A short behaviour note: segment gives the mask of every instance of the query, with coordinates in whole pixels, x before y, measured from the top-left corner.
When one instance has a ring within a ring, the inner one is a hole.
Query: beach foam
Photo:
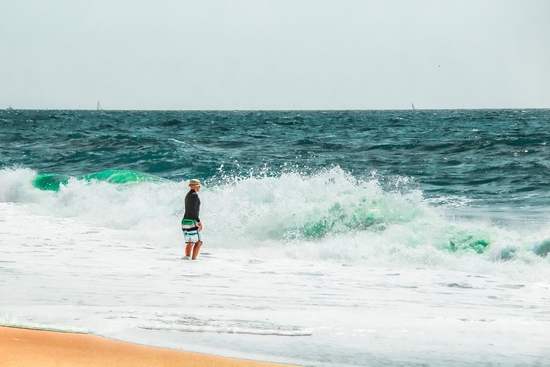
[[[382,186],[375,177],[367,181],[358,180],[337,167],[311,176],[289,173],[274,177],[231,177],[216,185],[206,185],[201,192],[204,233],[210,248],[243,250],[260,257],[280,257],[326,261],[359,262],[371,266],[425,267],[435,269],[462,270],[529,280],[543,280],[549,276],[548,260],[536,255],[532,249],[550,236],[550,231],[544,224],[534,228],[532,223],[522,222],[507,226],[495,224],[489,217],[468,218],[459,208],[456,216],[456,203],[435,206],[417,189],[408,189],[407,184],[396,183],[393,190]],[[21,203],[29,213],[54,218],[69,218],[87,225],[125,231],[126,238],[162,247],[178,247],[181,243],[181,235],[177,224],[183,213],[183,197],[188,189],[185,182],[144,179],[116,182],[91,178],[70,178],[55,191],[40,190],[34,184],[39,176],[29,169],[0,169],[0,201]]]

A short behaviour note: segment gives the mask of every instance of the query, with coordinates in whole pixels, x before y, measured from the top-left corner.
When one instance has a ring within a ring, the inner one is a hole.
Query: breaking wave
[[[336,166],[316,174],[285,173],[275,177],[262,176],[227,177],[213,185],[206,182],[201,191],[201,218],[204,224],[205,243],[212,249],[243,250],[260,256],[367,263],[371,265],[428,267],[491,273],[495,263],[507,263],[508,272],[520,274],[524,267],[549,264],[544,252],[550,232],[545,226],[532,230],[495,225],[488,219],[469,219],[452,214],[456,203],[451,206],[434,205],[423,197],[423,193],[401,177],[393,186],[383,187],[375,176],[367,180],[357,179]],[[38,174],[30,169],[2,169],[0,173],[0,201],[25,204],[33,214],[67,217],[95,226],[118,229],[134,239],[161,246],[180,246],[182,241],[178,222],[183,213],[183,199],[188,189],[185,181],[176,182],[133,171],[106,171],[79,177]]]

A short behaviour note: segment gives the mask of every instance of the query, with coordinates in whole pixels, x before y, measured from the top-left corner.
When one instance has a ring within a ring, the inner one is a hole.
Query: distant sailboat
[[[416,110],[415,105],[414,107],[414,103],[412,103],[412,109],[415,110]]]
[[[10,104],[8,108],[5,109],[8,111],[13,111],[13,108],[11,106]]]
[[[98,101],[97,104],[97,110],[103,110],[100,104],[100,101]]]

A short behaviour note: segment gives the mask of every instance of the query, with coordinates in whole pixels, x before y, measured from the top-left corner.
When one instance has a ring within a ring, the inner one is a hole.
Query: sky
[[[105,110],[259,110],[410,109],[413,103],[419,109],[550,108],[550,0],[213,0],[109,0],[0,0],[0,108],[43,109],[95,109],[98,101]]]

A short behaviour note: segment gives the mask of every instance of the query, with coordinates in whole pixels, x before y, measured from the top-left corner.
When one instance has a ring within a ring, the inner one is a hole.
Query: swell
[[[453,194],[467,195],[494,191],[492,181],[502,185],[510,195],[521,198],[525,187],[531,187],[546,199],[550,178],[547,161],[550,133],[547,128],[550,112],[543,110],[479,110],[474,111],[306,111],[114,111],[107,113],[92,111],[0,111],[1,127],[0,142],[1,150],[0,167],[24,166],[46,173],[53,173],[77,176],[109,169],[138,171],[177,181],[192,175],[202,179],[212,178],[223,165],[224,171],[234,175],[260,170],[267,166],[273,174],[281,174],[288,166],[299,167],[303,173],[313,174],[330,167],[338,166],[360,178],[374,170],[390,175],[414,177],[423,190],[438,196]],[[522,177],[521,190],[516,192],[517,181],[512,180],[518,175]]]

